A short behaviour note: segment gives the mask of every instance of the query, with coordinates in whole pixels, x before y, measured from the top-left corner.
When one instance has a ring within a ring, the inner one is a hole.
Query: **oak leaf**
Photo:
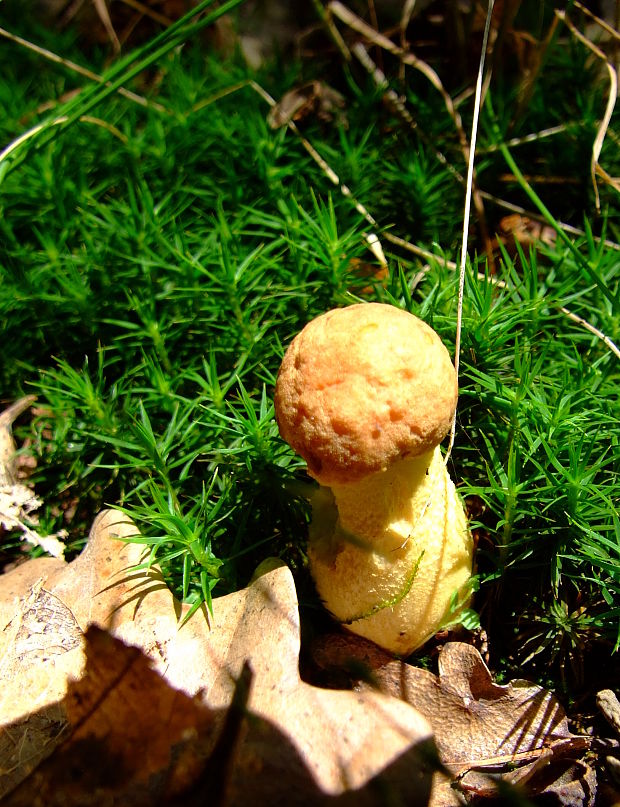
[[[374,804],[389,797],[411,805],[427,805],[431,796],[433,742],[429,724],[415,709],[384,693],[322,690],[301,680],[299,673],[300,632],[296,592],[290,570],[278,561],[263,565],[247,589],[213,600],[213,615],[200,611],[183,623],[187,608],[174,599],[157,569],[137,569],[143,547],[126,539],[137,532],[135,526],[119,513],[107,510],[96,519],[84,552],[69,565],[56,558],[49,563],[30,562],[0,577],[0,701],[1,747],[0,796],[7,805],[107,805],[278,804]]]
[[[438,675],[395,659],[380,648],[358,637],[339,634],[325,637],[315,643],[313,650],[314,661],[322,671],[336,671],[339,685],[343,686],[342,671],[349,670],[349,679],[360,691],[377,690],[401,699],[415,707],[431,724],[441,761],[461,791],[482,795],[493,795],[498,781],[516,785],[528,783],[528,792],[553,794],[561,804],[592,805],[596,794],[596,779],[593,770],[578,759],[590,746],[590,738],[571,734],[564,709],[552,693],[528,681],[515,680],[503,685],[494,683],[490,672],[476,648],[462,642],[450,642],[444,645],[438,656]],[[459,804],[458,800],[445,790],[445,804]],[[563,802],[564,793],[569,793],[569,801]]]

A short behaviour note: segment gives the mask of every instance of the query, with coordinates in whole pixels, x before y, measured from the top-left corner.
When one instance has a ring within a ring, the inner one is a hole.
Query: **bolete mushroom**
[[[432,328],[416,317],[388,304],[363,303],[327,312],[308,323],[289,346],[279,371],[275,392],[276,419],[282,436],[306,461],[309,472],[321,486],[313,496],[308,551],[310,568],[320,597],[334,617],[352,631],[399,655],[409,654],[437,632],[449,613],[455,597],[465,593],[472,569],[473,544],[463,507],[445,466],[439,444],[450,428],[457,402],[457,379],[448,351]]]

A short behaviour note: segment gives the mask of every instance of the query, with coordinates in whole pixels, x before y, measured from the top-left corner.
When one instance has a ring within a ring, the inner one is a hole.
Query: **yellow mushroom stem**
[[[313,519],[310,527],[309,558],[312,573],[320,596],[331,613],[350,630],[399,655],[406,655],[420,646],[440,628],[448,616],[455,593],[463,593],[471,576],[473,545],[462,503],[448,474],[440,449],[436,448],[424,455],[401,461],[358,482],[320,488],[313,501]],[[465,594],[458,599],[463,606],[468,598]]]

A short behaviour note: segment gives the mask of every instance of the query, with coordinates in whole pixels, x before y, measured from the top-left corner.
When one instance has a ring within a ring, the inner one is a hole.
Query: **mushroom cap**
[[[307,462],[309,473],[323,485],[351,483],[385,469],[398,460],[423,454],[438,444],[450,429],[457,401],[457,379],[448,351],[432,328],[412,314],[392,306],[378,303],[363,303],[327,312],[308,323],[289,346],[281,365],[275,388],[275,412],[281,435]]]

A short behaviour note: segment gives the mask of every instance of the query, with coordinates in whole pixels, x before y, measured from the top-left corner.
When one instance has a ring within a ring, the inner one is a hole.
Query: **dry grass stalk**
[[[61,125],[68,120],[68,116],[60,116],[54,120],[44,122],[33,127],[21,135],[9,144],[5,149],[0,152],[0,164],[10,156],[20,145],[29,140],[43,130],[52,126]],[[107,130],[121,141],[126,146],[129,140],[119,129],[108,122],[99,118],[87,115],[83,115],[79,119],[80,122],[96,125]]]
[[[124,4],[137,11],[142,15],[147,17],[165,27],[169,27],[173,21],[168,17],[156,11],[149,6],[136,0],[121,0]]]
[[[603,117],[599,126],[595,140],[593,144],[590,171],[595,197],[596,210],[600,213],[600,197],[596,179],[597,174],[616,191],[620,193],[620,178],[613,178],[599,166],[599,160],[606,133],[613,114],[618,93],[618,80],[616,70],[608,60],[604,52],[581,32],[572,22],[563,10],[556,10],[555,14],[567,27],[573,35],[593,53],[604,62],[609,78],[610,85],[608,99]]]
[[[342,183],[336,173],[314,147],[301,133],[293,121],[288,121],[286,125],[296,136],[326,176],[354,206],[373,228],[380,226],[364,205],[357,200],[348,187]],[[381,235],[384,240],[428,262],[418,270],[410,284],[411,291],[422,281],[431,268],[430,263],[437,263],[452,271],[456,271],[460,268],[456,263],[386,231]],[[595,335],[620,359],[620,349],[600,330],[563,306],[559,311]],[[228,92],[218,93],[216,97],[203,100],[194,110],[202,108],[227,94],[247,86],[257,93],[273,108],[277,102],[257,83],[251,80],[237,85]],[[387,263],[381,243],[374,232],[365,235],[368,246],[378,259],[381,265],[387,265]],[[486,280],[499,288],[506,288],[506,283],[497,277],[478,272],[476,277],[481,281]],[[511,210],[535,218],[537,214],[532,214],[525,210],[509,203],[503,203]],[[489,194],[486,194],[489,199],[497,203],[502,202]],[[610,247],[620,248],[617,244],[609,242]],[[577,230],[576,234],[584,234]]]
[[[449,161],[442,152],[438,150],[422,130],[418,127],[416,122],[397,93],[390,88],[384,73],[380,69],[372,60],[362,42],[357,42],[352,47],[352,52],[372,77],[376,86],[384,92],[384,98],[397,115],[413,130],[417,133],[433,152],[436,158],[461,184],[465,185],[465,179]]]
[[[59,64],[68,69],[94,82],[101,84],[105,84],[104,79],[96,73],[72,61],[59,56],[55,53],[39,46],[12,33],[0,27],[0,35],[29,50],[36,53],[49,61]],[[121,87],[116,91],[124,97],[141,106],[150,108],[169,114],[173,114],[159,103],[151,101],[127,89]]]
[[[328,15],[332,14],[350,28],[363,36],[369,41],[385,50],[400,60],[402,64],[413,68],[422,73],[442,97],[446,109],[454,124],[465,163],[469,163],[470,146],[463,125],[462,119],[450,95],[445,89],[439,76],[433,68],[410,52],[395,44],[387,37],[376,31],[338,0],[332,0],[327,7]],[[478,190],[474,171],[472,190],[472,199],[476,214],[481,237],[490,267],[494,266],[493,251],[486,221],[486,216],[482,199]]]
[[[470,206],[473,195],[474,179],[474,167],[478,124],[481,104],[485,57],[494,5],[494,0],[489,0],[480,57],[479,68],[476,83],[475,100],[468,161],[467,188],[465,198],[465,207],[463,219],[463,232],[459,270],[459,279],[455,344],[454,363],[457,379],[459,375],[463,303],[466,268],[470,211]],[[448,446],[445,457],[445,463],[448,463],[455,439],[457,413],[455,409],[451,427]]]

